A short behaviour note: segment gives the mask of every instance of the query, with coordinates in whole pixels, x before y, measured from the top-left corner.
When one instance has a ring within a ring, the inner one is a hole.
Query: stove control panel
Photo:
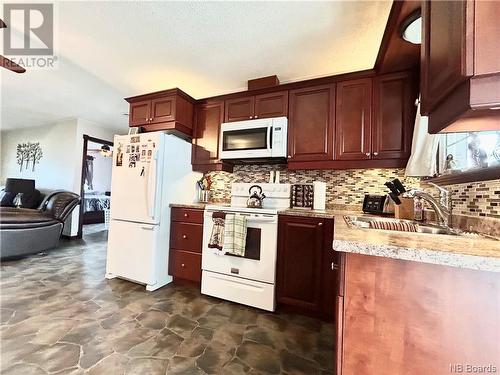
[[[233,183],[231,190],[231,206],[245,206],[249,195],[249,191],[250,187],[257,185],[261,187],[266,197],[263,201],[263,208],[281,209],[288,208],[290,204],[291,185],[283,183],[276,184],[272,183]]]

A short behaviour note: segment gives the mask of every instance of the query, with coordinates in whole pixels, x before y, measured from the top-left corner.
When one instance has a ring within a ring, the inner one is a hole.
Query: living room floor
[[[5,375],[56,374],[245,374],[331,374],[333,365],[333,326],[314,319],[288,314],[274,314],[201,295],[195,287],[169,285],[154,292],[146,292],[144,287],[127,281],[104,279],[106,255],[106,231],[98,230],[87,234],[84,240],[62,240],[59,248],[44,254],[2,263],[0,270],[1,304],[1,343],[0,372]]]

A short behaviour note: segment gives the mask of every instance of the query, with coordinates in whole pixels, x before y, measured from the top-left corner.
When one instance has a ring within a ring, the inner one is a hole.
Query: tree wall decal
[[[36,170],[35,169],[35,164],[38,164],[43,155],[42,149],[41,148],[39,142],[35,142],[37,143],[32,143],[30,146],[29,158],[32,162],[32,171]]]
[[[36,170],[35,169],[35,165],[38,164],[43,156],[43,152],[39,142],[29,142],[25,143],[21,143],[17,145],[17,154],[16,156],[17,162],[20,166],[20,172],[22,171],[23,165],[27,170],[29,167],[29,163],[32,162],[32,171]]]

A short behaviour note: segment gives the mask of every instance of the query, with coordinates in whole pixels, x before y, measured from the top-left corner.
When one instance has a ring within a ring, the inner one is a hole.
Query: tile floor
[[[106,230],[89,227],[83,241],[62,241],[59,248],[44,255],[37,255],[14,261],[4,262],[1,266],[1,323],[0,372],[5,375],[56,374],[318,374],[333,374],[333,326],[316,320],[299,316],[269,313],[201,295],[196,288],[170,285],[152,293],[146,292],[143,287],[126,281],[104,279],[106,251]]]

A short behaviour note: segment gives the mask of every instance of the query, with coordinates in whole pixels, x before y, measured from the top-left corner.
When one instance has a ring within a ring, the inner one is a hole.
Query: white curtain
[[[440,139],[440,135],[432,135],[428,133],[428,117],[420,115],[420,102],[417,107],[417,111],[413,136],[411,155],[406,168],[405,175],[409,177],[421,177],[434,176],[437,172],[436,160],[438,147]]]

